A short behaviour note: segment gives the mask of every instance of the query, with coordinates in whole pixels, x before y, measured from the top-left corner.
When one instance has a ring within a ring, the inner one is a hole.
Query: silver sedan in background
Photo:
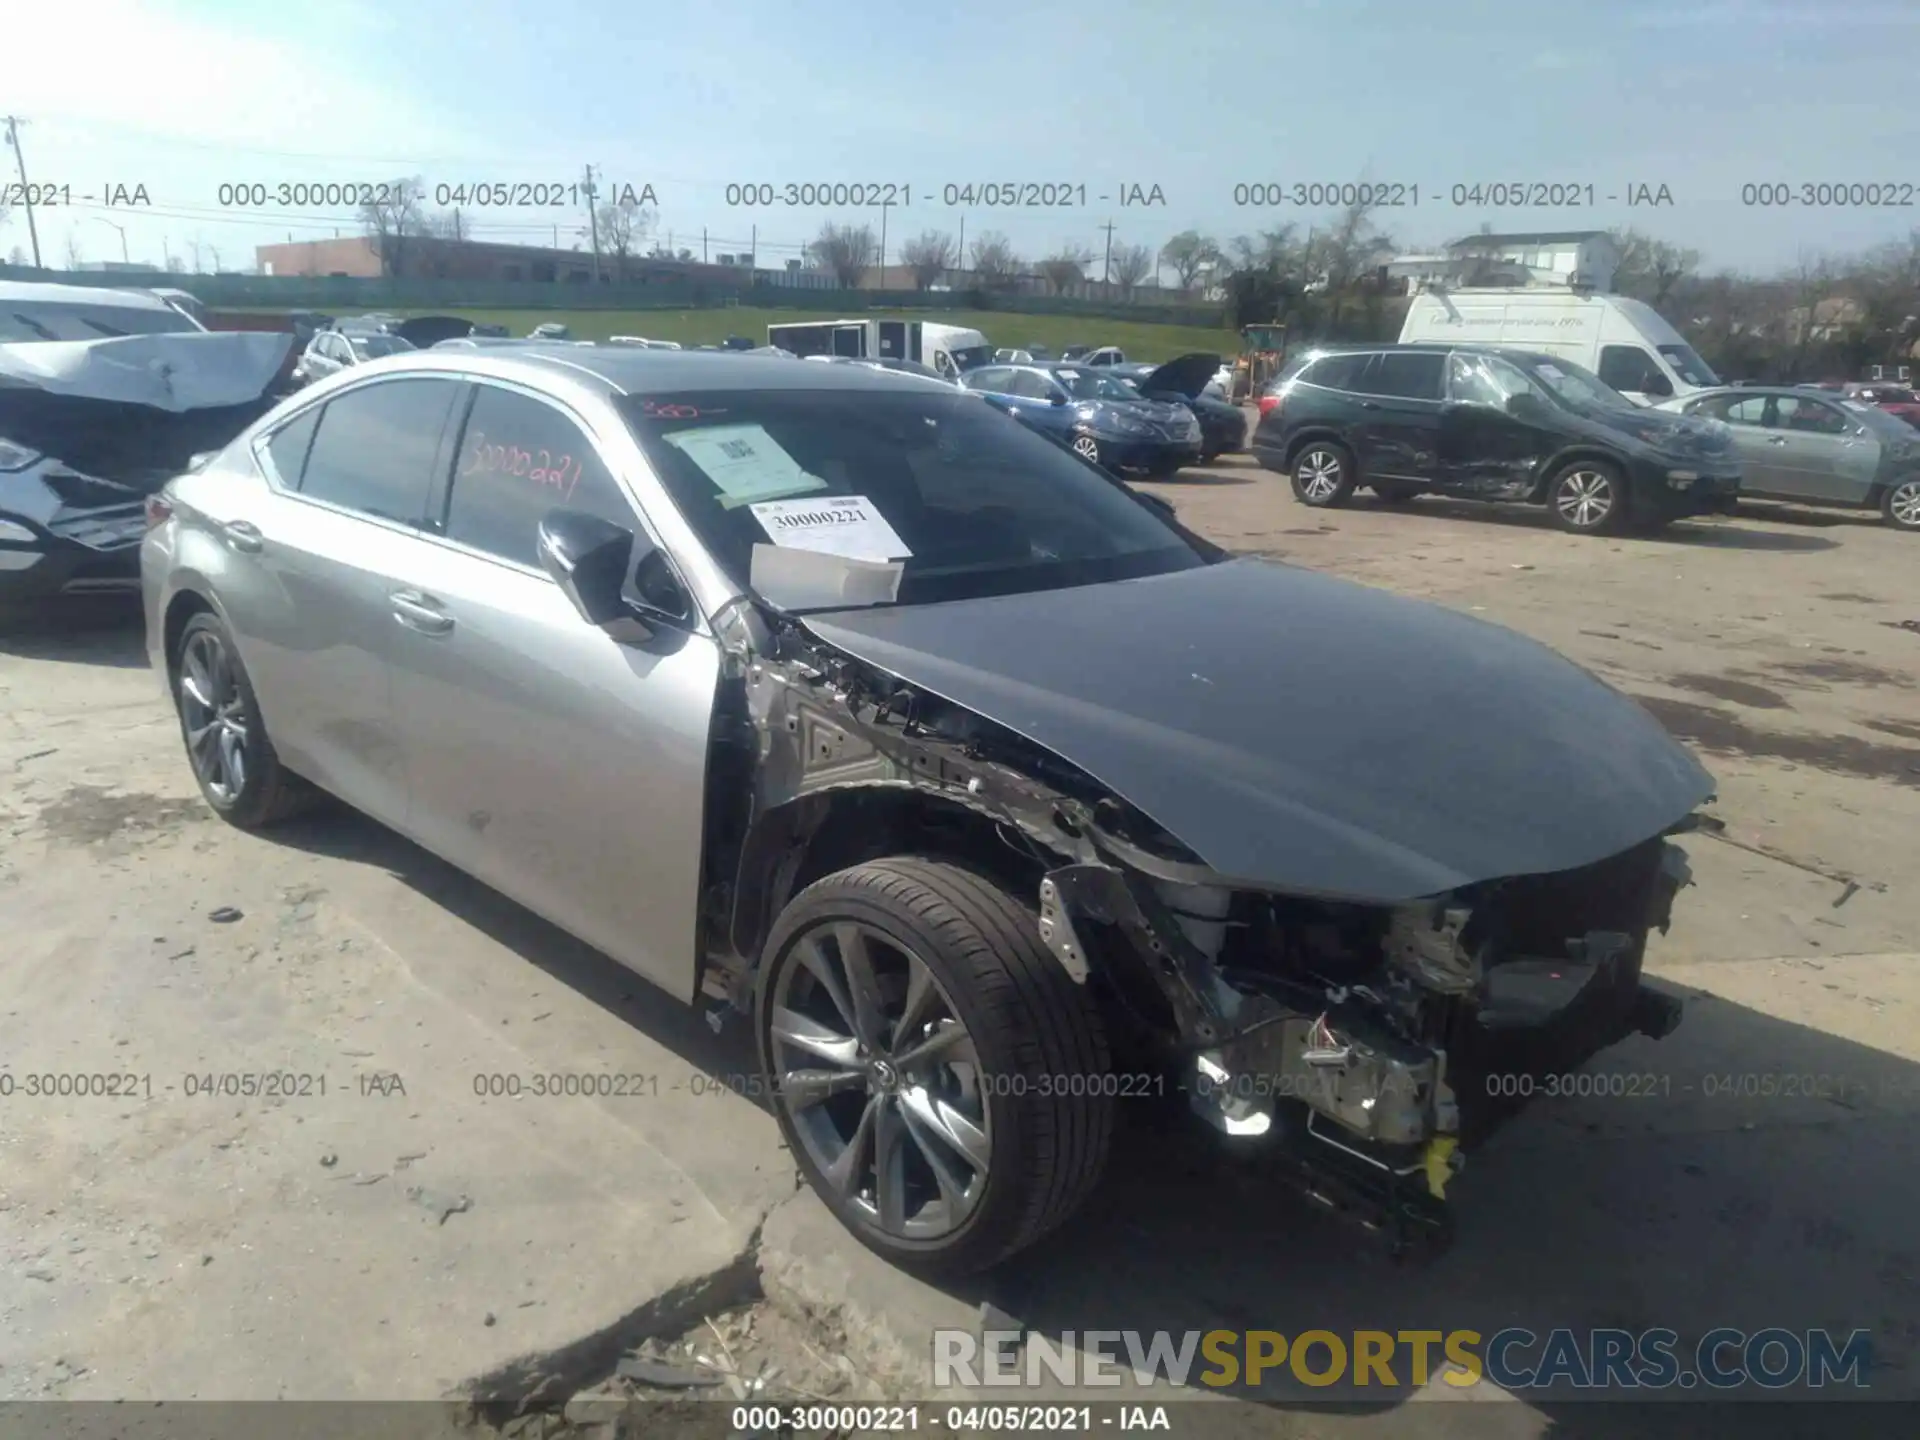
[[[1729,424],[1743,462],[1742,496],[1878,510],[1887,524],[1899,530],[1920,531],[1920,431],[1879,407],[1808,387],[1737,386],[1708,390],[1661,402],[1658,408],[1714,418]]]

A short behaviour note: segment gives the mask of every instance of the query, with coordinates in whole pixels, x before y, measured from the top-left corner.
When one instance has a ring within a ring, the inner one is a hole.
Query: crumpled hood
[[[1630,435],[1644,444],[1665,454],[1706,459],[1731,456],[1736,450],[1728,427],[1717,421],[1650,408],[1627,414],[1610,415],[1605,423]]]
[[[1389,904],[1503,876],[1557,871],[1592,863],[1670,829],[1713,793],[1712,777],[1643,709],[1555,652],[1516,633],[1447,609],[1290,566],[1241,559],[1154,578],[1019,596],[817,615],[803,622],[821,640],[997,722],[1073,763],[1153,818],[1231,883]]]
[[[0,345],[0,392],[23,388],[51,395],[142,405],[176,413],[244,404],[260,397],[275,380],[294,342],[289,333],[235,332],[193,332],[129,336],[77,342],[31,342]]]
[[[294,339],[287,333],[219,332],[135,336],[86,342],[37,342],[0,345],[0,436],[58,461],[79,480],[106,481],[133,487],[137,495],[151,493],[198,454],[225,446],[273,404],[272,388]],[[37,513],[38,507],[17,493],[5,502],[18,513]],[[61,508],[115,502],[60,497]]]

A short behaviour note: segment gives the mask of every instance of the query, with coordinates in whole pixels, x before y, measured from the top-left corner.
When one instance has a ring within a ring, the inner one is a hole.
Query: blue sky
[[[888,216],[889,254],[920,229],[959,230],[962,215],[939,204],[944,185],[1011,180],[1086,185],[1090,204],[1069,210],[969,210],[964,233],[1002,230],[1030,258],[1074,242],[1100,253],[1108,220],[1116,243],[1159,244],[1186,227],[1225,239],[1282,223],[1325,223],[1325,210],[1235,206],[1233,186],[1246,182],[1412,182],[1422,200],[1381,217],[1394,239],[1413,249],[1477,230],[1591,229],[1626,223],[1703,251],[1708,266],[1766,269],[1903,236],[1920,225],[1920,0],[1345,0],[1110,0],[1105,3],[782,0],[660,5],[559,0],[261,0],[64,0],[11,8],[0,108],[19,114],[30,179],[70,185],[76,205],[39,211],[42,254],[64,264],[70,233],[87,260],[129,255],[243,269],[256,243],[354,232],[344,206],[242,212],[218,206],[221,183],[371,181],[419,174],[430,189],[469,180],[573,181],[589,161],[612,183],[652,184],[676,247],[742,250],[756,227],[762,263],[795,254],[825,221],[862,218],[855,212],[728,206],[728,182],[909,181],[914,199]],[[1746,208],[1740,187],[1751,182],[1878,182],[1906,188],[1909,208]],[[1454,185],[1537,181],[1595,188],[1591,208],[1495,209],[1451,204]],[[560,209],[466,212],[478,238],[576,244],[584,213]],[[1641,184],[1669,189],[1671,206],[1631,209],[1605,198]],[[110,184],[146,186],[151,209],[101,208]],[[1118,186],[1160,186],[1166,205],[1121,207]],[[0,255],[29,242],[19,208],[0,229]],[[0,180],[13,180],[11,154],[0,148]]]

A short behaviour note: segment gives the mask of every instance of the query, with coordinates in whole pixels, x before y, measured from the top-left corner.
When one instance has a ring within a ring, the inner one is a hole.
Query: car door
[[[539,521],[556,506],[586,511],[646,535],[644,514],[618,480],[620,424],[608,411],[597,433],[583,416],[529,390],[490,380],[475,383],[437,515],[438,539],[424,542],[389,588],[397,645],[393,694],[411,784],[405,829],[421,843],[685,1000],[693,999],[708,744],[719,673],[719,651],[699,615],[642,641],[623,641],[584,621],[537,560]]]
[[[1523,373],[1500,357],[1477,352],[1456,351],[1447,356],[1446,401],[1442,408],[1438,455],[1439,489],[1480,499],[1524,499],[1531,495],[1546,460],[1563,445],[1564,436],[1550,421],[1555,412]],[[1531,394],[1540,404],[1529,408],[1534,418],[1513,414],[1513,399]]]
[[[1779,493],[1822,503],[1863,504],[1871,497],[1880,459],[1879,440],[1832,401],[1804,395],[1780,395],[1775,402],[1775,426],[1771,437],[1777,445],[1779,473],[1784,483]]]
[[[1785,482],[1778,473],[1781,448],[1767,422],[1772,397],[1764,393],[1744,395],[1722,395],[1710,397],[1686,406],[1685,413],[1722,421],[1728,425],[1742,465],[1741,494],[1785,493],[1779,489]]]
[[[1065,440],[1070,437],[1074,421],[1074,414],[1067,388],[1053,377],[1039,370],[1016,370],[1007,384],[1012,392],[1007,408],[1009,412],[1037,431],[1056,439]]]
[[[1402,480],[1431,486],[1439,479],[1438,450],[1445,390],[1446,352],[1388,350],[1374,355],[1355,383],[1357,418],[1352,430],[1362,477]]]
[[[397,631],[388,597],[409,549],[420,546],[433,479],[461,385],[448,378],[402,376],[352,387],[300,412],[256,441],[255,455],[269,479],[269,493],[244,521],[228,522],[223,536],[233,561],[218,582],[219,594],[275,743],[293,769],[385,823],[398,826],[404,818],[407,781],[392,710],[391,665]]]

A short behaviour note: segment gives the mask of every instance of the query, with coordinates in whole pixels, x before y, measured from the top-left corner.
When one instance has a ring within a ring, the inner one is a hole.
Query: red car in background
[[[1904,385],[1881,382],[1866,382],[1847,385],[1844,392],[1846,397],[1861,403],[1871,404],[1920,429],[1920,395],[1912,388]]]

